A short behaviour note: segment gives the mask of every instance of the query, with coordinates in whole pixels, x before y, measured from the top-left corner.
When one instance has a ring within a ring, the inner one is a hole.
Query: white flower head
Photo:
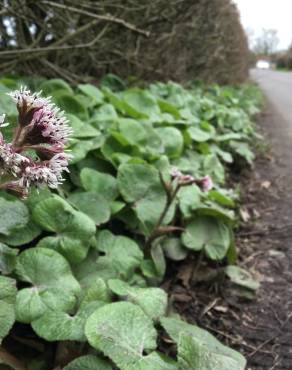
[[[29,89],[22,87],[20,89],[8,94],[15,102],[19,113],[18,120],[18,127],[15,129],[13,139],[11,143],[7,143],[0,132],[0,169],[2,174],[16,176],[15,181],[10,180],[5,183],[5,189],[26,197],[31,186],[39,186],[46,185],[54,189],[58,187],[64,180],[62,176],[63,172],[68,172],[68,163],[71,156],[64,152],[64,146],[71,133],[67,120],[63,112],[51,102],[51,97],[47,98],[41,97],[41,92],[31,93]],[[34,150],[38,159],[32,156],[23,154],[28,150]],[[5,115],[0,116],[0,128],[6,126],[5,121]]]
[[[11,144],[8,144],[4,142],[0,143],[0,167],[1,167],[11,174],[16,177],[21,171],[22,170],[22,166],[29,162],[28,158],[20,154],[15,152]]]
[[[41,131],[41,136],[45,139],[43,140],[52,144],[62,144],[66,143],[72,132],[71,128],[68,125],[68,121],[64,115],[64,112],[59,110],[54,104],[50,104],[45,106],[39,110],[35,113],[32,121],[33,129],[34,131],[39,130]]]
[[[41,91],[35,93],[31,93],[31,91],[25,87],[21,86],[20,90],[16,90],[13,92],[7,94],[14,100],[17,105],[17,108],[20,109],[24,108],[27,112],[28,111],[32,109],[38,109],[49,104],[50,104],[51,98],[46,98],[39,96],[41,95]]]

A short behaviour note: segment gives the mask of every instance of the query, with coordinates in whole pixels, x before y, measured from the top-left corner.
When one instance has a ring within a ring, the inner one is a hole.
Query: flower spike
[[[18,124],[19,124],[14,133],[12,143],[6,143],[0,132],[0,175],[10,176],[12,177],[10,181],[4,183],[1,187],[20,195],[23,196],[27,195],[30,187],[46,185],[54,189],[64,181],[62,177],[63,172],[68,172],[68,164],[71,156],[64,152],[64,147],[71,133],[67,120],[62,111],[52,103],[50,97],[46,98],[42,97],[41,92],[31,93],[26,87],[21,87],[20,89],[8,94],[15,102],[19,113]],[[38,159],[25,154],[27,149],[34,150]],[[6,126],[5,119],[5,114],[0,117],[0,128]]]

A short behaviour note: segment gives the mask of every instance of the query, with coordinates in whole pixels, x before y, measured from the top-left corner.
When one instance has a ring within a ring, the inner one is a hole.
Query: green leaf
[[[84,332],[84,328],[86,321],[91,314],[96,311],[96,309],[104,305],[105,303],[95,301],[97,302],[92,302],[79,310],[74,317],[67,313],[60,311],[49,311],[44,314],[39,318],[32,322],[32,326],[37,335],[42,338],[48,341],[62,341],[67,340],[76,341],[80,341],[82,342],[86,340]]]
[[[237,266],[229,265],[230,266],[226,266],[224,270],[226,275],[228,276],[233,283],[240,286],[254,291],[258,289],[259,289],[260,285],[251,275],[249,272]]]
[[[82,140],[78,141],[70,146],[70,153],[73,157],[74,158],[70,159],[70,165],[74,164],[85,158],[90,151],[93,151],[100,148],[104,143],[105,139],[104,135],[101,134],[90,140]]]
[[[93,355],[86,355],[78,358],[74,360],[64,367],[63,370],[112,370],[112,367],[108,362]]]
[[[54,101],[58,107],[65,111],[67,113],[69,113],[75,115],[86,122],[89,118],[89,115],[85,105],[83,105],[80,100],[64,91],[61,90],[54,94]]]
[[[31,287],[20,290],[17,295],[16,300],[16,313],[18,321],[28,323],[37,319],[46,313],[50,310],[55,310],[64,312],[68,312],[74,307],[76,300],[76,296],[80,290],[80,286],[73,276],[68,262],[58,253],[52,250],[41,248],[31,248],[21,253],[17,260],[16,271],[20,280],[29,283]]]
[[[149,235],[155,226],[164,209],[166,202],[166,195],[159,178],[159,174],[156,168],[147,164],[142,164],[128,163],[120,166],[118,173],[118,183],[119,189],[122,195],[127,202],[133,202],[132,207],[141,223],[140,227],[143,233]],[[164,220],[165,225],[173,219],[175,208],[174,203],[170,208]]]
[[[63,91],[64,93],[73,94],[73,91],[69,85],[64,80],[60,79],[51,79],[46,81],[41,84],[40,88],[46,96],[54,95],[57,91]]]
[[[179,261],[183,260],[187,257],[188,253],[187,249],[183,247],[181,240],[178,238],[173,237],[169,238],[165,238],[162,242],[161,244],[166,257],[174,261]]]
[[[204,156],[204,158],[203,165],[205,174],[211,176],[213,180],[220,183],[224,182],[225,176],[225,171],[223,166],[217,156],[213,154],[211,154]]]
[[[236,153],[242,157],[251,165],[253,162],[255,158],[255,156],[253,152],[251,150],[249,144],[244,142],[240,142],[234,141],[235,142],[230,142],[230,145]]]
[[[187,226],[185,231],[182,235],[182,240],[184,245],[188,248],[195,251],[199,251],[204,250],[208,257],[213,260],[220,260],[224,258],[228,250],[229,246],[231,242],[230,238],[230,234],[228,226],[220,220],[213,217],[203,216],[198,216],[191,221]]]
[[[82,93],[93,100],[94,104],[98,105],[103,103],[104,97],[104,95],[100,89],[99,89],[95,86],[91,84],[79,84],[78,87],[78,89],[82,91]]]
[[[197,185],[193,185],[189,186],[183,187],[179,190],[178,195],[179,203],[179,207],[184,217],[188,218],[192,217],[194,211],[198,208],[201,203],[201,196],[202,192],[201,191]]]
[[[162,289],[156,288],[147,288],[133,287],[123,281],[117,279],[113,279],[108,281],[109,288],[116,294],[123,297],[124,299],[140,306],[143,310],[151,319],[156,320],[165,315],[167,306],[167,295]]]
[[[89,342],[94,348],[103,352],[106,356],[110,357],[121,370],[126,370],[128,367],[133,366],[143,358],[143,351],[152,350],[156,348],[156,340],[157,334],[151,320],[143,311],[140,307],[128,302],[118,302],[106,305],[100,308],[90,316],[86,323],[85,332],[87,338]]]
[[[196,142],[205,142],[211,139],[212,135],[208,132],[203,130],[198,127],[190,127],[189,129],[188,127],[188,132],[191,138]]]
[[[160,184],[158,171],[152,166],[147,164],[124,164],[119,167],[117,180],[119,189],[124,199],[128,202],[134,202],[144,197],[148,191],[151,186]]]
[[[222,189],[218,190],[212,190],[208,192],[208,198],[213,200],[220,204],[220,205],[230,207],[235,207],[235,203],[234,201],[228,193]]]
[[[133,205],[133,209],[141,223],[141,228],[142,232],[146,235],[150,235],[157,223],[165,207],[167,200],[165,192],[161,185],[150,188],[144,197],[139,200]],[[166,225],[171,222],[174,216],[175,212],[175,205],[176,204],[172,203],[163,221],[163,224]]]
[[[17,200],[9,201],[3,198],[0,198],[0,234],[4,234],[6,236],[10,234],[14,229],[24,227],[28,223],[29,217],[28,209],[23,202]]]
[[[245,370],[245,363],[242,359],[241,361],[227,355],[221,353],[217,353],[209,350],[209,348],[198,339],[183,333],[182,333],[179,340],[178,349],[178,362],[180,370],[188,369],[193,370],[201,369],[224,370]]]
[[[153,352],[146,356],[145,356],[132,366],[126,368],[125,370],[174,370],[178,370],[176,362],[169,358],[164,355],[157,352]]]
[[[86,191],[97,193],[101,197],[103,197],[108,200],[114,200],[118,195],[117,181],[114,177],[108,174],[104,173],[88,168],[83,168],[80,175],[82,185]]]
[[[30,243],[32,241],[38,237],[41,233],[41,228],[37,225],[30,219],[29,219],[28,223],[24,226],[16,228],[11,231],[10,235],[0,237],[0,240],[5,243],[12,246],[19,246]]]
[[[167,101],[162,99],[158,99],[157,101],[160,109],[162,112],[171,114],[175,119],[180,119],[181,117],[179,109],[173,104]]]
[[[18,250],[16,249],[9,248],[9,247],[2,243],[0,243],[0,272],[5,275],[10,273],[14,270],[16,263],[16,257],[18,253]]]
[[[89,304],[97,301],[107,303],[111,302],[112,298],[112,295],[108,287],[103,279],[99,278],[92,278],[87,286],[82,285],[82,290],[80,300],[80,308],[86,307]]]
[[[150,118],[156,120],[161,113],[159,107],[155,98],[148,91],[136,88],[134,89],[130,89],[121,94],[123,101],[128,104],[124,108],[126,112],[131,116],[135,118]],[[129,111],[128,106],[134,109]]]
[[[115,121],[118,119],[118,115],[113,105],[111,104],[103,104],[100,108],[96,109],[92,118],[90,122],[94,126],[98,128],[102,128],[104,129],[108,128],[109,124],[109,122]]]
[[[163,278],[166,270],[166,262],[163,250],[161,246],[160,241],[158,238],[152,245],[151,248],[151,255],[158,277],[159,277]]]
[[[94,236],[96,229],[95,224],[92,219],[83,213],[76,211],[62,198],[55,195],[40,202],[36,206],[33,211],[33,219],[46,230],[57,233],[56,237],[47,237],[43,239],[38,243],[38,247],[54,249],[62,254],[72,263],[78,263],[86,257],[89,246],[90,239]]]
[[[235,215],[233,210],[227,209],[213,202],[207,201],[206,203],[199,206],[196,210],[197,214],[211,216],[222,220],[229,224],[234,222],[235,220]]]
[[[91,192],[83,192],[81,193],[75,193],[71,194],[68,198],[68,202],[75,206],[79,210],[87,215],[94,221],[96,225],[101,225],[99,224],[105,223],[110,219],[111,211],[110,205],[107,199],[95,193]]]
[[[6,277],[0,275],[0,333],[0,344],[5,336],[8,334],[14,323],[15,319],[14,304],[17,291],[16,286],[16,281],[10,278]]]
[[[134,145],[145,144],[145,143],[147,136],[147,132],[146,130],[141,123],[133,119],[119,118],[118,121],[117,121],[120,133],[124,136],[131,145]]]
[[[93,127],[87,122],[85,123],[81,121],[78,117],[72,114],[66,114],[67,119],[69,120],[69,124],[70,126],[73,130],[72,137],[77,138],[91,138],[100,135],[100,131],[99,131]]]
[[[96,269],[100,277],[107,279],[120,277],[127,278],[131,277],[135,270],[140,264],[143,258],[143,254],[138,245],[130,238],[123,236],[115,236],[107,230],[104,230],[98,233],[97,242],[97,247],[99,251],[104,253],[104,255],[99,257],[96,262]]]
[[[211,334],[207,331],[202,329],[197,326],[189,324],[179,319],[171,318],[163,318],[160,320],[163,327],[174,341],[179,344],[179,359],[181,367],[178,368],[182,370],[185,369],[182,365],[185,357],[186,363],[193,367],[187,367],[194,370],[201,369],[215,369],[210,365],[215,363],[203,364],[208,366],[199,367],[195,367],[189,362],[191,358],[194,362],[201,359],[197,356],[192,356],[192,353],[197,353],[200,357],[200,351],[198,353],[192,343],[193,340],[201,346],[205,347],[207,353],[211,355],[216,354],[224,356],[231,359],[237,367],[231,368],[225,368],[228,370],[244,370],[246,364],[246,360],[239,352],[235,351],[228,347],[223,345]],[[181,343],[181,337],[191,338],[192,340]],[[216,369],[221,370],[225,370],[224,366]],[[184,348],[181,348],[182,344]]]
[[[100,82],[100,86],[102,86],[102,88],[108,88],[114,91],[118,91],[123,90],[126,88],[126,84],[125,83],[121,78],[114,74],[109,73],[102,77],[102,78]]]
[[[177,129],[173,127],[161,127],[154,130],[158,133],[164,147],[165,154],[171,159],[174,158],[179,158],[182,153],[184,144],[183,141],[183,137],[180,131]]]
[[[34,220],[44,229],[48,231],[55,232],[62,232],[70,223],[72,219],[72,214],[74,211],[73,207],[62,198],[56,195],[55,195],[38,202],[34,208],[32,214]]]

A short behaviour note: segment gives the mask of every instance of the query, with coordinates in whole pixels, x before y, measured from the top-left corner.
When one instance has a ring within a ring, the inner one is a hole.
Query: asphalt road
[[[288,131],[291,125],[291,138],[292,136],[292,73],[288,72],[282,72],[267,70],[251,70],[251,77],[259,84],[269,101],[279,114],[286,123]]]

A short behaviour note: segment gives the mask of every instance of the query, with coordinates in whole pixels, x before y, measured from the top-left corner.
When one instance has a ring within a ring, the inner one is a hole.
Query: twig
[[[70,45],[66,45],[53,47],[49,47],[29,48],[23,49],[7,50],[1,51],[0,54],[1,56],[17,54],[24,54],[48,52],[54,51],[58,51],[74,49],[87,48],[93,45],[95,38],[94,40],[88,43],[84,44]]]
[[[99,20],[116,23],[121,25],[133,31],[141,34],[147,37],[151,36],[150,35],[150,31],[143,30],[128,22],[120,18],[114,17],[115,16],[109,14],[105,15],[100,15],[96,14],[83,10],[74,7],[52,2],[51,1],[43,0],[42,2],[43,4],[47,4],[55,7],[67,10],[91,17]]]

